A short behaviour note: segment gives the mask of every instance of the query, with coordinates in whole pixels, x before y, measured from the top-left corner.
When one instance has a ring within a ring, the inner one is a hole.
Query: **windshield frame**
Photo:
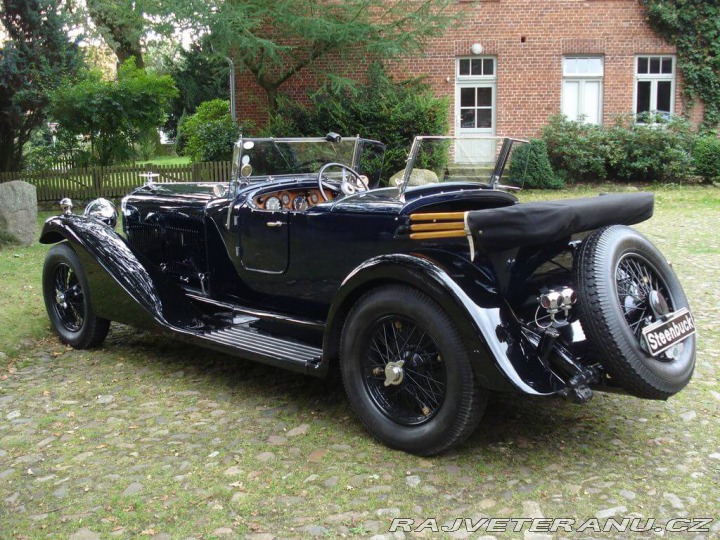
[[[361,143],[366,141],[372,143],[383,144],[378,141],[357,137],[342,137],[340,141],[332,141],[325,137],[243,137],[242,134],[234,146],[234,151],[232,161],[232,170],[231,177],[233,181],[249,183],[263,181],[259,179],[271,179],[281,177],[313,174],[315,173],[301,173],[291,172],[276,174],[267,174],[253,175],[252,173],[247,177],[242,177],[241,173],[244,143],[250,141],[255,143],[288,144],[305,144],[309,143],[326,144],[333,144],[352,143],[353,147],[351,162],[346,164],[354,170],[358,170],[360,158],[360,147]]]
[[[407,160],[402,180],[398,188],[398,198],[402,197],[405,193],[408,187],[409,181],[420,151],[423,141],[428,140],[445,140],[449,141],[470,140],[486,140],[503,141],[502,147],[496,159],[490,187],[492,189],[497,189],[499,182],[512,149],[513,143],[529,143],[528,140],[516,138],[499,136],[477,135],[460,136],[444,135],[422,135],[414,138]],[[487,189],[487,185],[478,183],[478,189]]]

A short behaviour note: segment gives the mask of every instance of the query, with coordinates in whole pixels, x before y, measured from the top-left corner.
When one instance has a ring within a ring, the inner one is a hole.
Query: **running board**
[[[319,365],[322,358],[322,349],[295,340],[280,338],[249,328],[245,323],[231,327],[207,332],[199,336],[204,345],[237,356],[267,364],[305,373],[311,373]]]

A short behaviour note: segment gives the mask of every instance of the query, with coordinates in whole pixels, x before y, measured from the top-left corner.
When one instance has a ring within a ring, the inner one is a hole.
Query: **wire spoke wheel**
[[[79,349],[94,347],[102,343],[108,333],[110,321],[96,315],[91,299],[90,286],[83,266],[74,250],[65,242],[52,246],[46,257],[42,275],[43,296],[46,309],[53,328],[63,342]]]
[[[487,394],[477,383],[467,350],[457,327],[447,313],[432,299],[423,292],[405,285],[395,284],[371,289],[355,303],[343,327],[340,348],[341,370],[344,386],[352,406],[359,418],[374,436],[389,446],[419,455],[434,455],[464,441],[478,425],[487,402]]]
[[[656,293],[665,301],[670,312],[674,311],[674,306],[667,285],[652,264],[639,254],[631,253],[623,256],[618,262],[615,273],[615,278],[618,300],[626,320],[633,334],[642,346],[642,331],[644,327],[656,321],[658,316],[652,305],[652,294]]]
[[[59,320],[66,329],[72,332],[76,332],[80,330],[84,323],[85,316],[84,295],[77,276],[70,266],[64,263],[60,263],[55,267],[54,272],[53,281],[55,293],[55,302],[53,306]]]
[[[368,348],[364,356],[365,360],[363,368],[364,381],[368,392],[378,408],[392,420],[405,425],[419,425],[429,420],[437,413],[444,402],[447,383],[446,369],[437,344],[423,328],[415,322],[405,317],[390,315],[379,320],[372,331]]]
[[[635,396],[651,399],[666,399],[686,386],[694,372],[696,339],[693,334],[679,342],[672,349],[653,355],[645,342],[644,329],[683,309],[690,309],[686,296],[671,266],[656,247],[638,232],[627,226],[615,225],[598,229],[585,238],[576,257],[574,270],[578,291],[578,304],[580,320],[592,353],[607,372],[609,384],[618,386]]]

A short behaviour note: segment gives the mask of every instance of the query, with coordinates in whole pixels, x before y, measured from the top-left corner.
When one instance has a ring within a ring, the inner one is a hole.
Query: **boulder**
[[[437,174],[431,170],[423,169],[414,169],[411,173],[408,186],[419,186],[434,183],[438,183],[439,181]],[[400,171],[391,177],[390,181],[390,185],[398,186],[404,175],[404,171]]]
[[[0,230],[6,235],[23,245],[31,245],[36,239],[37,213],[37,200],[36,187],[31,184],[21,181],[0,182]]]

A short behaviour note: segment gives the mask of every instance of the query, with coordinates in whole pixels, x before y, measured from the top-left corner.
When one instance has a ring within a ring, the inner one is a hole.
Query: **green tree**
[[[314,67],[322,60],[322,72],[338,83],[351,84],[347,76],[352,76],[360,65],[367,65],[367,60],[390,58],[422,51],[426,44],[453,20],[446,10],[451,0],[345,0],[341,2],[332,2],[325,0],[227,0],[208,16],[212,39],[216,49],[232,56],[246,68],[266,94],[270,112],[274,113],[278,106],[278,93],[281,86],[304,70]]]
[[[647,5],[649,21],[658,33],[678,48],[678,66],[682,72],[684,85],[684,96],[690,105],[699,98],[705,104],[703,126],[705,130],[715,129],[720,123],[720,4],[715,0],[640,0],[643,4]]]
[[[201,103],[216,99],[227,99],[229,92],[228,82],[229,72],[229,67],[225,59],[213,54],[209,49],[206,41],[199,44],[194,44],[187,50],[181,49],[175,58],[164,60],[165,70],[174,80],[179,92],[178,97],[173,100],[172,109],[165,127],[166,132],[172,135],[177,133],[177,124],[182,116],[194,114]]]
[[[239,137],[241,129],[232,118],[229,111],[229,100],[216,99],[201,104],[197,109],[196,113],[185,118],[178,128],[178,139],[183,141],[182,148],[183,154],[189,156],[193,162],[214,161],[226,161],[230,159],[233,151],[233,145]]]
[[[86,0],[87,10],[89,16],[107,44],[113,51],[121,64],[134,56],[138,68],[144,68],[143,50],[141,42],[146,30],[146,24],[143,15],[144,3],[132,0]]]
[[[82,135],[88,138],[92,155],[97,164],[106,165],[129,160],[132,156],[132,145],[140,139],[141,135],[162,125],[172,101],[178,94],[171,76],[153,74],[137,68],[133,58],[121,66],[116,81],[104,81],[99,72],[89,72],[78,82],[67,81],[52,94],[50,113],[64,132],[76,135]]]
[[[23,148],[35,130],[46,122],[46,109],[49,102],[49,93],[64,76],[72,75],[80,64],[77,46],[69,40],[64,28],[64,19],[56,7],[57,3],[49,0],[3,0],[0,19],[9,37],[0,50],[0,171],[20,170],[23,159]]]
[[[395,82],[379,62],[369,66],[367,82],[352,89],[344,88],[336,89],[330,83],[311,97],[311,106],[307,107],[282,100],[279,113],[266,128],[267,135],[289,135],[322,136],[330,131],[337,131],[343,134],[360,134],[365,137],[378,140],[387,145],[383,167],[382,178],[388,178],[405,167],[408,151],[416,134],[437,135],[446,133],[448,125],[448,99],[435,97],[428,85],[418,78]]]

